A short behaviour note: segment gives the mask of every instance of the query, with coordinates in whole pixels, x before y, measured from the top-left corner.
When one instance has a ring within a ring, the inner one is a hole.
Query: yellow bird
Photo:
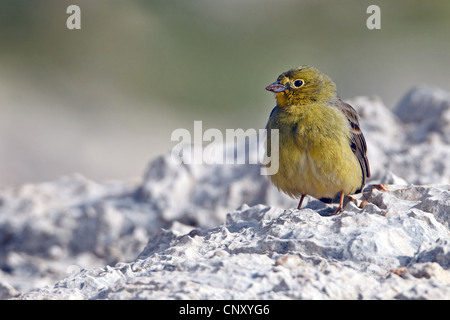
[[[293,198],[300,198],[298,209],[300,209],[305,196],[309,195],[329,204],[340,192],[339,206],[335,214],[342,212],[344,196],[361,192],[370,174],[366,142],[360,129],[357,112],[349,105],[343,102],[337,94],[335,83],[326,75],[313,67],[307,66],[301,66],[282,73],[275,82],[266,87],[267,91],[275,92],[277,105],[271,112],[266,128],[268,132],[267,145],[271,158],[278,155],[279,167],[278,172],[270,176],[271,181],[277,188]],[[270,141],[271,129],[279,129],[279,148],[271,148]]]

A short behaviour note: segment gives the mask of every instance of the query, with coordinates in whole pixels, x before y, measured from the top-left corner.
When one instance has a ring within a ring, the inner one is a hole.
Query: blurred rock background
[[[434,0],[360,1],[229,0],[103,1],[77,0],[40,1],[2,0],[0,4],[0,186],[12,186],[26,183],[52,180],[62,175],[78,172],[94,180],[125,179],[141,177],[149,160],[168,151],[175,143],[170,141],[170,133],[177,128],[193,129],[193,120],[204,120],[203,128],[262,128],[274,103],[273,96],[264,91],[264,87],[276,78],[278,74],[296,65],[307,64],[316,66],[336,81],[342,98],[379,95],[388,108],[393,108],[411,87],[421,84],[439,87],[449,92],[450,56],[450,2]],[[75,4],[81,7],[81,30],[66,29],[67,6]],[[366,9],[372,3],[381,7],[381,30],[368,30]]]

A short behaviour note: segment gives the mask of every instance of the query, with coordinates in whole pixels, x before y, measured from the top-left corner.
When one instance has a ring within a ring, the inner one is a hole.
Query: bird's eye
[[[294,86],[298,88],[299,87],[301,87],[304,83],[304,81],[299,79],[300,80],[296,80],[294,83]]]

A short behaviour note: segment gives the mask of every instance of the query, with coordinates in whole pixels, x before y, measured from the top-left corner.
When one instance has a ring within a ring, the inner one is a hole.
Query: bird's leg
[[[306,196],[302,194],[302,195],[297,208],[299,211],[301,209],[302,203],[305,197]]]
[[[332,215],[336,215],[342,212],[343,208],[344,193],[345,192],[341,191],[340,198],[339,206],[335,213]]]

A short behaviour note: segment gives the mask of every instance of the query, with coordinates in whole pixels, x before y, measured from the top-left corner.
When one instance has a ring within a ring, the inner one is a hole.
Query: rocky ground
[[[96,183],[78,175],[68,176],[55,181],[0,190],[0,298],[37,299],[450,299],[450,94],[435,88],[421,86],[411,90],[393,111],[387,109],[379,98],[358,97],[349,101],[361,114],[361,126],[367,139],[372,175],[364,192],[356,197],[358,204],[350,201],[341,215],[330,216],[335,207],[310,198],[302,210],[293,210],[297,202],[279,193],[260,172],[259,165],[179,165],[174,163],[169,155],[161,156],[151,163],[142,180],[132,183]],[[362,209],[357,205],[365,199],[368,204]]]

